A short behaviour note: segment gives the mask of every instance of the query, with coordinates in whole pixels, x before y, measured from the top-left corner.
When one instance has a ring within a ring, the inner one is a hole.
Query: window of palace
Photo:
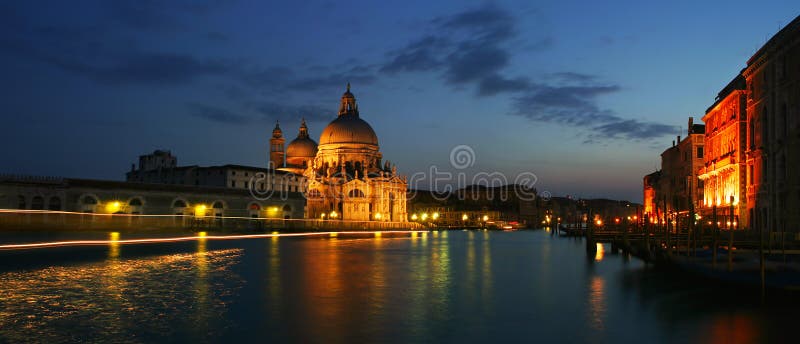
[[[56,211],[61,210],[61,201],[59,197],[55,196],[54,196],[49,199],[48,208],[50,210]]]

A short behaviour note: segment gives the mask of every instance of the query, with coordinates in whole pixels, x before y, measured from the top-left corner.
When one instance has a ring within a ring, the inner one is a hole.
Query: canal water
[[[353,343],[374,342],[553,342],[564,343],[649,342],[710,342],[714,343],[782,341],[795,332],[797,302],[792,294],[770,297],[764,303],[757,291],[731,288],[661,270],[602,246],[588,257],[582,239],[557,238],[544,231],[497,232],[493,231],[435,231],[411,237],[347,238],[278,238],[98,247],[82,247],[0,252],[0,342],[213,342],[217,341]]]

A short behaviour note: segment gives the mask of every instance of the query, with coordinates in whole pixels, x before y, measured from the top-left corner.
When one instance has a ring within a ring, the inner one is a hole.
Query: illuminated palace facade
[[[703,120],[706,124],[705,151],[705,158],[699,177],[704,186],[701,213],[707,216],[715,214],[729,220],[733,210],[734,224],[747,223],[746,204],[739,199],[745,195],[746,167],[746,129],[747,125],[746,102],[746,85],[744,77],[738,76],[719,93],[715,103],[707,109]]]
[[[748,60],[745,68],[718,94],[713,105],[708,108],[703,119],[706,123],[705,152],[698,177],[703,189],[702,201],[697,204],[700,214],[721,216],[718,220],[724,228],[733,214],[732,227],[769,232],[791,232],[800,240],[800,146],[800,15],[777,33]],[[665,194],[674,193],[673,186],[665,184],[665,173],[663,165],[662,170],[644,177],[645,208],[658,213],[658,202]]]
[[[356,100],[348,83],[346,92],[342,95],[337,118],[328,124],[323,130],[318,144],[310,138],[305,121],[301,124],[297,138],[289,144],[285,151],[285,162],[284,157],[282,130],[278,126],[274,129],[270,144],[270,164],[281,170],[303,175],[305,182],[307,203],[306,218],[407,222],[407,179],[397,173],[397,168],[387,161],[383,163],[377,136],[371,126],[361,118]]]

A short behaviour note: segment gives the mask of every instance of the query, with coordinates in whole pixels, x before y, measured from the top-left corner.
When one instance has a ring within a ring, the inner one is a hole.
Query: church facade
[[[342,95],[337,118],[328,124],[322,131],[318,144],[311,139],[304,120],[301,124],[298,135],[286,148],[284,162],[283,145],[284,139],[280,128],[276,125],[270,143],[270,165],[277,166],[281,170],[304,175],[306,188],[306,217],[317,219],[366,221],[407,222],[407,178],[398,174],[396,166],[382,160],[382,154],[379,149],[378,138],[371,126],[361,118],[355,96],[351,93],[349,83],[346,92]]]

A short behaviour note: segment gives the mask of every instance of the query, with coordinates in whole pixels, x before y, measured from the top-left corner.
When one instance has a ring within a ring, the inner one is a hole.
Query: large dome
[[[288,145],[286,155],[287,153],[287,158],[300,157],[315,157],[317,152],[317,143],[313,140],[307,137],[299,137],[295,139]]]
[[[325,127],[320,136],[320,145],[329,144],[352,143],[378,145],[378,140],[374,131],[368,123],[358,117],[349,115],[344,115],[338,117]]]

